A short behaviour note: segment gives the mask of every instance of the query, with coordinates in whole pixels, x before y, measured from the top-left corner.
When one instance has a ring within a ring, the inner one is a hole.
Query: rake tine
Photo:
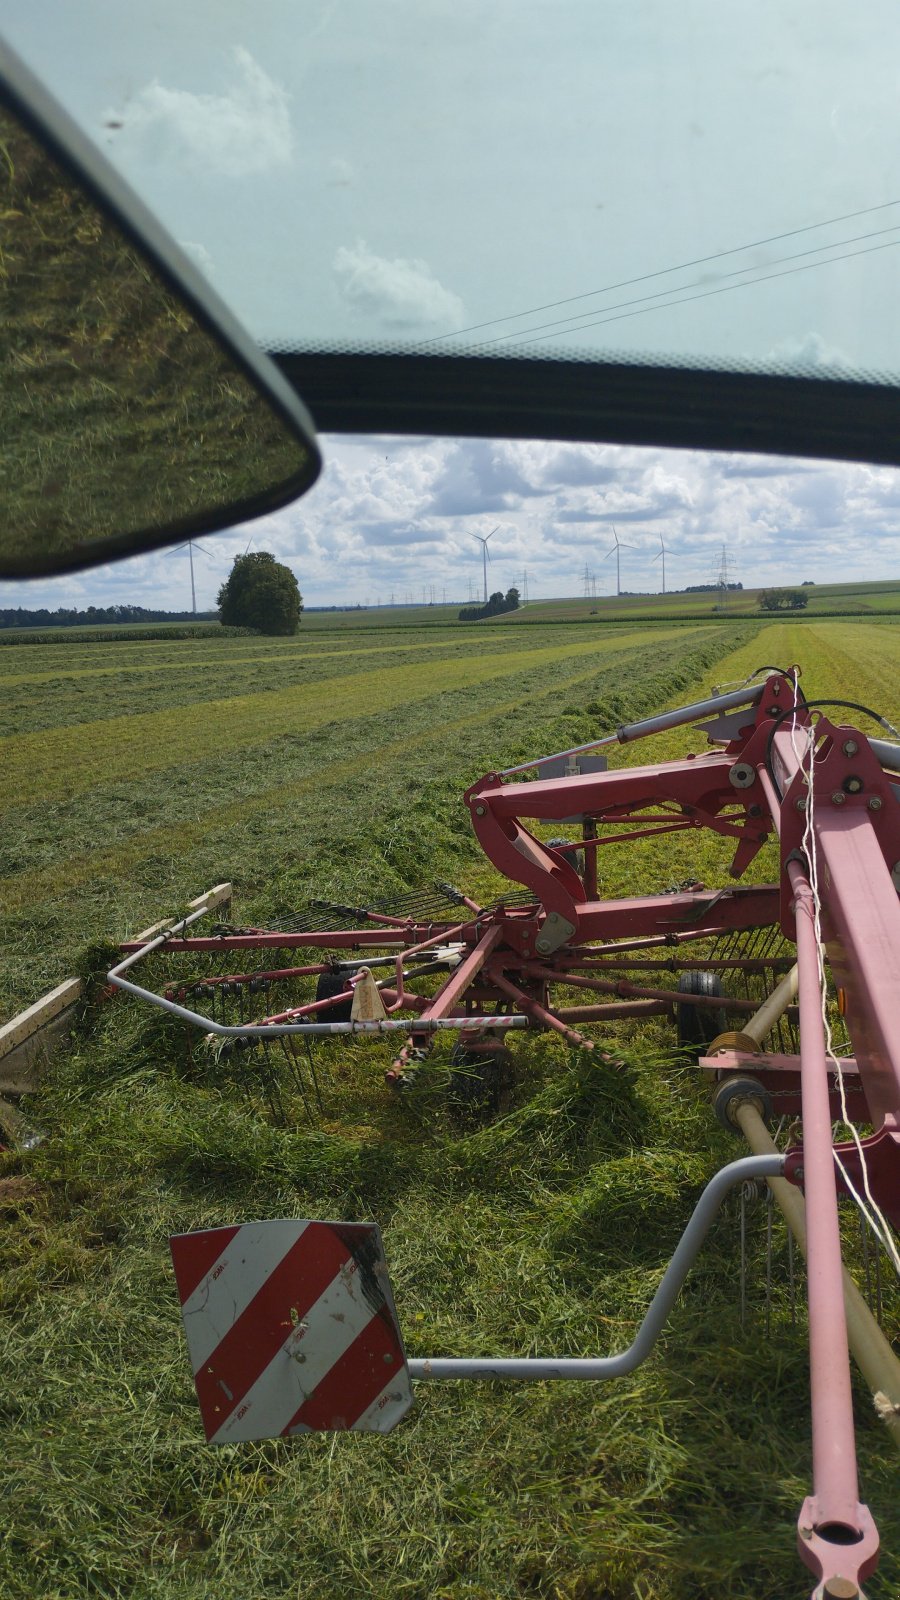
[[[766,1221],[766,1279],[765,1302],[765,1334],[769,1339],[771,1330],[772,1269],[773,1223],[774,1198],[771,1189],[767,1188],[765,1197],[767,1210]]]
[[[297,1063],[296,1052],[293,1039],[282,1036],[278,1041],[285,1057],[290,1077],[297,1089],[303,1097],[305,1103],[304,1087],[301,1077],[297,1069]]]
[[[304,1040],[308,1062],[318,1104],[320,1111],[324,1113],[324,1108],[318,1079],[314,1064],[313,1052],[311,1048],[309,1038]]]
[[[288,1050],[287,1039],[283,1035],[279,1041],[292,1076],[301,1096],[308,1121],[312,1124],[313,1120],[302,1079],[296,1070],[296,1059],[292,1059],[292,1052]]]
[[[789,1288],[791,1323],[793,1328],[796,1324],[795,1264],[794,1259],[794,1242],[792,1230],[788,1226],[787,1231]]]
[[[746,1218],[747,1185],[742,1183],[740,1188],[739,1213],[740,1245],[740,1322],[741,1330],[745,1331],[746,1323],[747,1302],[746,1289],[747,1255]]]
[[[277,1113],[272,1092],[272,1086],[273,1074],[270,1056],[270,1046],[268,1042],[261,1042],[261,1047],[263,1054],[263,1061],[258,1072],[259,1081],[269,1105],[273,1118],[277,1119]]]

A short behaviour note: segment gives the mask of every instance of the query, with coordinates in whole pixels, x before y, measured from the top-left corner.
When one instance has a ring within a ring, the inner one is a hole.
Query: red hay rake
[[[590,1029],[625,1018],[675,1014],[680,1034],[715,1087],[718,1118],[747,1137],[755,1155],[725,1167],[708,1185],[630,1351],[600,1359],[409,1360],[405,1372],[413,1378],[610,1378],[637,1365],[652,1345],[725,1192],[748,1179],[767,1180],[807,1255],[813,1461],[812,1491],[800,1510],[797,1543],[821,1596],[855,1596],[877,1562],[878,1534],[858,1492],[847,1339],[900,1443],[900,1364],[842,1269],[837,1197],[853,1197],[890,1260],[900,1270],[893,1228],[900,1226],[900,791],[900,748],[825,714],[866,707],[804,700],[797,670],[763,669],[738,690],[621,728],[605,739],[480,778],[465,795],[475,833],[489,861],[516,889],[486,908],[445,884],[393,907],[319,905],[276,927],[193,929],[201,909],[155,937],[128,942],[109,981],[220,1042],[223,1051],[283,1051],[308,1099],[320,1095],[309,1042],[324,1036],[395,1036],[399,1047],[386,1077],[402,1087],[443,1030],[455,1035],[454,1059],[490,1100],[502,1079],[506,1032],[551,1029],[582,1050],[600,1048]],[[692,882],[654,896],[606,899],[598,893],[598,861],[605,846],[692,830],[709,829],[730,843],[732,880],[741,879],[768,838],[779,842],[778,881],[711,889]],[[675,761],[609,771],[598,751],[691,723],[705,730],[711,750]],[[134,982],[134,969],[163,957],[186,971],[157,993]],[[763,1127],[774,1111],[801,1118],[802,1139],[783,1155]],[[276,1432],[289,1432],[312,1390],[290,1391]],[[200,956],[232,964],[240,952],[238,969],[197,977]],[[527,823],[572,829],[572,837],[547,841]],[[371,1394],[360,1406],[380,1406],[382,1432],[389,1399]],[[833,1142],[834,1123],[846,1125],[853,1137]],[[300,1384],[295,1357],[285,1382]],[[208,1273],[226,1268],[211,1252]]]

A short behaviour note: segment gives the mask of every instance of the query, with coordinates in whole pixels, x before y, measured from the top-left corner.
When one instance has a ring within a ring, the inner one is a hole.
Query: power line
[[[717,260],[752,249],[868,215],[872,215],[900,204],[898,200],[840,215],[821,222],[789,230],[735,247],[690,260],[680,264],[616,282],[597,289],[566,297],[515,313],[497,317],[436,337],[433,342],[458,337],[504,321],[516,320],[583,299],[611,292]]]
[[[661,305],[648,306],[611,316],[606,316],[584,323],[579,328],[567,330],[572,333],[579,333],[593,327],[650,313],[663,309],[751,287],[763,282],[812,270],[816,268],[897,247],[900,239],[883,244],[831,257],[825,261],[808,263],[802,266],[789,268],[784,271],[765,274],[742,283],[728,285],[678,299],[667,300]],[[543,333],[530,342],[536,343],[560,337],[558,333]]]
[[[777,258],[765,265],[770,267],[816,255],[826,250],[834,250],[846,245],[882,236],[900,230],[900,223],[888,228],[876,230],[841,241]],[[640,304],[650,300],[660,300],[701,286],[702,278],[691,283],[610,305],[604,308],[595,308],[595,311],[602,309],[605,313]],[[512,339],[526,338],[532,333],[540,332],[546,328],[563,327],[564,324],[574,322],[574,316],[555,320],[520,332],[511,332],[483,342],[482,347]],[[725,274],[725,278],[738,277],[744,274],[759,271],[758,267],[750,266]],[[830,259],[845,259],[841,257],[831,257],[814,265],[826,265]],[[580,331],[580,327],[568,327],[565,331],[570,333]],[[594,326],[595,322],[581,323],[581,326]],[[581,317],[593,315],[590,313],[581,313]],[[759,279],[753,279],[749,282],[764,281]],[[666,301],[675,305],[678,301]],[[861,254],[866,252],[855,252]]]

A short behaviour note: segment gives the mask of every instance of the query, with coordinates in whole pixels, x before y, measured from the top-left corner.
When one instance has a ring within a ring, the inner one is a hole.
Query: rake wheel
[[[725,1008],[693,1006],[688,1003],[679,1003],[676,1008],[677,1014],[677,1034],[679,1048],[698,1056],[727,1026]],[[722,985],[717,973],[706,970],[690,970],[680,974],[678,981],[679,994],[713,997],[722,995]]]

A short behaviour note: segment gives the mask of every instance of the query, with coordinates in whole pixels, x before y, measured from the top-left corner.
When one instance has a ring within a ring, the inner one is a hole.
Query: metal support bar
[[[869,738],[868,744],[883,768],[894,773],[900,773],[900,745],[887,741]]]
[[[900,1451],[900,1361],[846,1268],[842,1268],[842,1284],[850,1350],[876,1400],[876,1409],[896,1446]],[[784,1178],[775,1176],[768,1179],[769,1188],[805,1258],[807,1251],[807,1238],[805,1206],[801,1192]],[[777,1153],[777,1148],[756,1107],[747,1101],[736,1105],[733,1117],[751,1149],[757,1155]]]
[[[798,966],[796,962],[767,997],[759,1009],[742,1029],[743,1034],[761,1046],[763,1041],[778,1021],[789,1009],[796,998],[798,989]]]
[[[807,1245],[810,1372],[814,1492],[819,1524],[829,1528],[846,1528],[858,1536],[861,1531],[847,1331],[842,1294],[840,1237],[832,1146],[832,1130],[821,1000],[819,962],[813,891],[799,863],[788,860],[787,869],[796,906],[801,1048],[801,1082],[805,1186],[809,1224]]]
[[[107,973],[108,981],[116,987],[203,1030],[204,1034],[227,1038],[248,1037],[264,1042],[269,1039],[300,1034],[308,1037],[363,1033],[380,1035],[398,1032],[408,1033],[412,1025],[409,1019],[385,1020],[370,1022],[351,1022],[225,1025],[153,992],[126,979],[123,974],[145,956],[165,945],[206,912],[204,907],[181,920],[173,927],[131,953]],[[442,1017],[425,1020],[415,1019],[415,1029],[429,1031],[528,1028],[529,1018],[511,1014],[486,1017]]]
[[[779,1153],[738,1159],[719,1170],[705,1187],[635,1337],[628,1349],[618,1354],[601,1358],[428,1358],[408,1360],[408,1371],[414,1379],[488,1379],[498,1377],[531,1380],[557,1379],[604,1380],[627,1375],[645,1360],[655,1344],[727,1192],[743,1181],[780,1176],[785,1163]]]
[[[765,684],[749,685],[726,695],[717,696],[620,727],[615,733],[604,736],[590,743],[530,761],[501,771],[500,776],[507,777],[615,743],[621,744],[699,720],[705,716],[743,706],[757,705],[763,696]]]

